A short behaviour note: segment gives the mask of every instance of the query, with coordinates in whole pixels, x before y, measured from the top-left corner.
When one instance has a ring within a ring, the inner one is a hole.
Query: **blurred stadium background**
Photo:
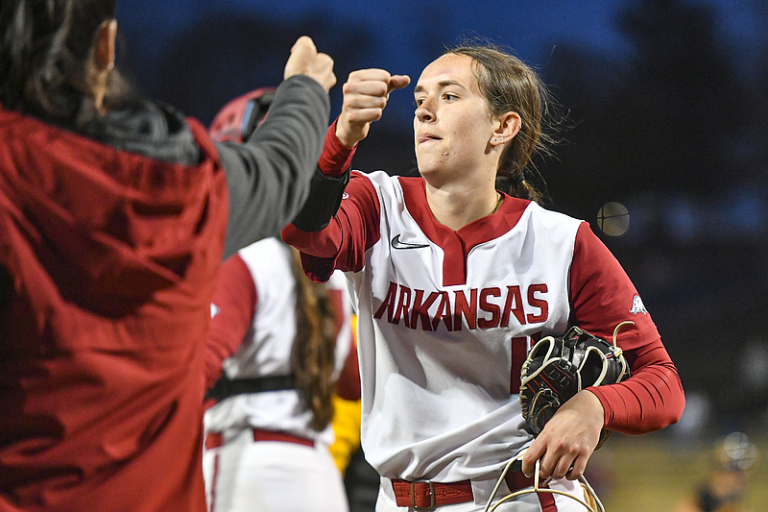
[[[339,85],[354,68],[381,67],[413,77],[447,45],[477,35],[510,47],[542,73],[568,120],[559,127],[556,156],[537,163],[552,202],[549,207],[589,221],[625,267],[644,299],[680,372],[688,399],[682,422],[664,431],[637,438],[617,435],[595,457],[589,469],[601,486],[609,511],[671,511],[675,498],[688,492],[705,472],[715,439],[734,430],[744,431],[757,443],[763,456],[750,475],[749,499],[754,511],[767,510],[768,350],[766,319],[768,308],[768,3],[763,0],[590,0],[571,2],[553,0],[469,3],[456,0],[356,0],[292,0],[285,2],[261,0],[124,0],[117,3],[121,35],[119,64],[143,93],[168,102],[208,124],[224,102],[252,89],[279,83],[290,46],[299,35],[306,34],[335,59]],[[391,99],[388,111],[359,150],[354,167],[367,171],[383,168],[394,174],[407,174],[415,168],[411,134],[412,101],[410,88]],[[365,511],[375,479],[358,456],[347,474],[354,508]],[[341,93],[338,85],[333,92],[333,117],[340,111]]]

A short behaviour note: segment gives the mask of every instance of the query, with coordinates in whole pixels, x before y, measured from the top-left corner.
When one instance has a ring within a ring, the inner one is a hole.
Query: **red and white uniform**
[[[499,473],[510,457],[530,443],[533,437],[525,430],[518,397],[520,367],[533,340],[550,334],[561,335],[571,323],[610,341],[616,324],[630,319],[635,325],[620,332],[618,343],[626,351],[634,374],[631,381],[594,390],[606,410],[606,427],[632,433],[655,430],[676,420],[682,410],[682,390],[674,367],[662,345],[657,330],[628,277],[612,255],[583,222],[542,208],[531,202],[507,196],[497,211],[454,232],[435,220],[427,204],[424,180],[420,178],[391,177],[380,171],[368,175],[353,171],[340,211],[328,227],[319,233],[305,233],[291,226],[283,230],[283,239],[302,250],[306,272],[317,279],[327,278],[326,267],[346,270],[358,317],[358,344],[362,390],[362,446],[368,460],[384,479],[376,510],[395,509],[389,478],[443,482],[472,481],[475,505],[484,505]],[[568,510],[575,502],[557,496],[557,510]],[[511,510],[554,510],[544,503]],[[321,162],[341,160],[329,153],[328,139]],[[573,482],[564,480],[555,484],[574,490]]]
[[[204,455],[204,471],[210,511],[282,510],[313,510],[346,511],[348,507],[341,475],[328,449],[334,438],[331,425],[319,433],[309,426],[313,415],[302,406],[297,389],[288,389],[231,396],[208,409],[204,421],[208,448]],[[211,330],[208,341],[207,380],[210,387],[222,371],[222,355],[233,354],[223,361],[223,370],[230,379],[281,376],[291,374],[291,354],[296,333],[296,284],[291,268],[290,248],[275,238],[269,238],[247,247],[225,262],[213,300]],[[355,357],[351,326],[351,311],[343,275],[337,273],[326,283],[338,311],[335,374],[339,375],[349,356]],[[255,441],[254,431],[285,435],[281,441]],[[210,441],[215,435],[218,446],[212,447]]]

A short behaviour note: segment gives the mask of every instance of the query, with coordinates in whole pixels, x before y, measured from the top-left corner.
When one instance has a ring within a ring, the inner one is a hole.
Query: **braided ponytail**
[[[322,284],[315,283],[305,276],[301,266],[299,252],[291,247],[292,270],[297,284],[296,305],[297,333],[291,356],[291,368],[296,377],[297,388],[306,409],[311,410],[313,417],[311,427],[317,431],[323,430],[329,424],[333,414],[333,408],[331,396],[334,387],[333,376],[335,358],[336,318],[334,308],[326,287]]]

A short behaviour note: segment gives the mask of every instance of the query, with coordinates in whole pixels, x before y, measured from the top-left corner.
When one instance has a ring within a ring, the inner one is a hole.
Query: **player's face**
[[[424,69],[414,89],[416,108],[414,122],[414,131],[417,161],[420,173],[426,176],[430,173],[440,172],[448,177],[452,175],[466,175],[479,167],[494,167],[489,171],[495,175],[494,161],[489,158],[489,142],[493,136],[494,124],[485,99],[482,94],[473,71],[474,61],[470,56],[447,54],[434,61]]]

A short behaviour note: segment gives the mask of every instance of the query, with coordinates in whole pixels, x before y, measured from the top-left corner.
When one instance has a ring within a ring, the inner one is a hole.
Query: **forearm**
[[[285,227],[281,233],[282,240],[300,250],[305,271],[314,281],[326,281],[335,268],[346,270],[359,270],[362,266],[359,247],[367,248],[370,226],[378,226],[378,203],[368,181],[364,179],[351,184],[350,194],[345,194],[350,177],[349,169],[355,149],[343,146],[335,135],[335,122],[327,130],[322,153],[311,186],[309,198],[293,223]],[[341,208],[342,198],[346,196],[352,198]],[[363,212],[368,212],[370,216],[368,220]]]
[[[326,228],[339,210],[344,191],[350,179],[351,160],[357,148],[344,146],[335,134],[338,118],[327,130],[318,164],[310,185],[310,191],[308,199],[292,223],[298,229],[308,232],[318,232]]]
[[[307,197],[327,126],[330,107],[327,92],[312,78],[299,75],[286,80],[279,87],[264,124],[243,144],[222,143],[217,145],[227,176],[230,195],[230,214],[225,251],[225,257],[262,238],[275,235],[297,215]]]
[[[629,434],[641,434],[661,429],[679,420],[685,404],[684,392],[676,369],[659,338],[656,341],[636,350],[629,351],[627,355],[632,367],[632,376],[624,382],[588,389],[598,397],[605,411],[605,428]]]
[[[281,233],[283,240],[303,253],[314,257],[335,259],[341,249],[343,235],[340,221],[333,222],[340,206],[340,202],[349,179],[349,170],[355,149],[344,147],[335,136],[335,121],[326,131],[321,155],[310,185],[309,196],[294,222],[285,227]]]

